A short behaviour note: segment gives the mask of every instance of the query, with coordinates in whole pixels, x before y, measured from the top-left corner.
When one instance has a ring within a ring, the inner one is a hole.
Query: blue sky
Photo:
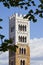
[[[42,57],[43,59],[43,54],[42,56],[43,52],[43,19],[42,19],[37,16],[38,20],[36,23],[33,23],[31,20],[30,25],[30,40],[31,38],[30,42],[30,46],[31,60],[31,65],[40,65],[38,64],[42,65],[43,64],[42,60],[43,61]],[[25,14],[29,12],[24,10],[25,9],[15,8],[11,8],[9,9],[3,6],[1,2],[0,7],[0,18],[3,18],[3,20],[0,24],[3,28],[3,30],[0,30],[0,33],[5,35],[5,38],[9,38],[9,18],[12,14],[16,13],[20,13]],[[4,52],[1,56],[0,54],[0,61],[1,65],[6,65],[7,64],[8,65],[8,52],[5,53]],[[2,64],[3,63],[3,59],[4,59],[4,63],[6,59],[6,63]],[[39,0],[36,0],[37,5],[39,3],[37,1]]]
[[[14,8],[16,7],[13,8],[13,7],[9,9],[3,6],[1,2],[0,7],[0,17],[4,19],[3,20],[0,24],[1,26],[2,24],[3,30],[0,31],[0,33],[3,33],[6,37],[7,39],[9,35],[8,32],[9,34],[9,29],[8,31],[9,27],[9,18],[12,14],[17,13],[21,14],[19,13],[25,14],[29,12],[27,11],[23,10],[25,9],[16,8],[18,7]],[[42,19],[37,16],[38,21],[35,23],[34,24],[31,20],[30,25],[30,38],[38,38],[43,37],[43,19]],[[25,11],[25,12],[24,13],[24,11]],[[7,34],[7,35],[6,36],[6,34]]]

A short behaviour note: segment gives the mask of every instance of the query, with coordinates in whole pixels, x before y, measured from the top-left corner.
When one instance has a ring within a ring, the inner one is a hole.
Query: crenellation
[[[11,20],[13,17],[24,19],[22,18],[26,16],[26,14],[24,15],[16,13],[17,14],[14,14],[8,18]],[[27,18],[24,18],[25,21],[27,19],[27,21],[30,16]]]

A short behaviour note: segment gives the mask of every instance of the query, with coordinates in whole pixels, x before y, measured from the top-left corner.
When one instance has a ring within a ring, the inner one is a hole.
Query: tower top
[[[13,14],[12,17],[11,15],[9,19],[12,19],[14,17],[18,18],[22,18],[26,16],[26,13],[25,15],[16,13],[17,14]],[[26,19],[28,20],[28,18],[23,18]]]
[[[20,14],[16,13],[17,14],[13,14],[10,18],[9,27],[10,28],[9,33],[9,38],[13,39],[13,43],[15,44],[19,44],[17,43],[22,44],[29,44],[30,34],[30,22],[28,22],[28,18],[23,18],[25,15]]]

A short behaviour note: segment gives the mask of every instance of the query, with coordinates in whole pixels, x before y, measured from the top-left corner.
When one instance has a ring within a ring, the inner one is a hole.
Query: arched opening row
[[[19,36],[19,42],[26,42],[27,41],[27,37],[21,36]]]
[[[26,54],[26,49],[24,48],[20,48],[19,51],[20,54]]]
[[[26,31],[26,25],[20,25],[19,23],[18,28],[20,31]]]

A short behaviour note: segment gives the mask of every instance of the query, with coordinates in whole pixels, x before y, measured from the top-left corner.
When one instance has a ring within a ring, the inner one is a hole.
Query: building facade
[[[9,65],[30,65],[30,46],[29,48],[30,40],[30,23],[28,19],[22,17],[24,17],[24,16],[20,14],[19,16],[16,12],[16,14],[12,15],[9,20],[9,39],[10,37],[13,41],[12,45],[16,44],[18,47],[16,50],[16,54],[14,51],[10,51],[9,49]]]

